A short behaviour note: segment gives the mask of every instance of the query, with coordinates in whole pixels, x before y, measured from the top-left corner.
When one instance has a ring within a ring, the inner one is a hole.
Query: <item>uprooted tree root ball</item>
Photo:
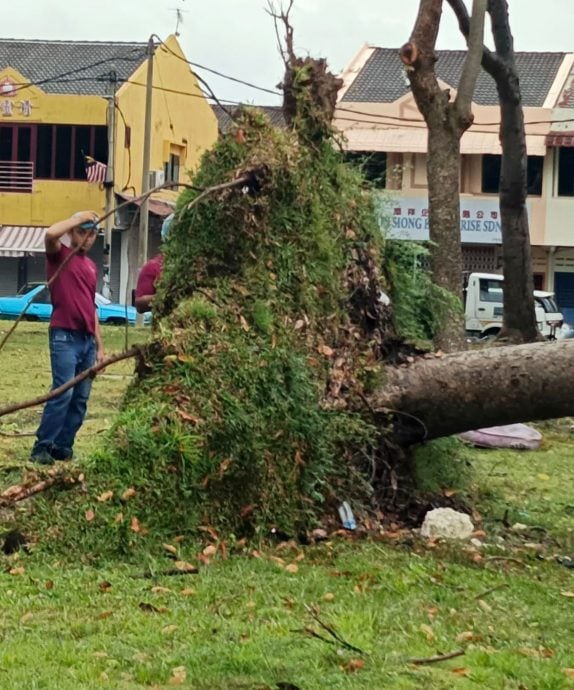
[[[346,164],[329,139],[305,146],[299,132],[274,129],[262,114],[247,110],[237,114],[237,128],[206,155],[193,183],[203,189],[242,178],[246,182],[198,200],[201,191],[187,190],[179,199],[176,220],[165,249],[165,266],[155,305],[154,344],[129,391],[111,434],[85,471],[91,494],[75,499],[36,509],[57,511],[67,526],[65,539],[91,539],[95,548],[127,550],[148,531],[152,536],[190,533],[206,525],[236,536],[263,534],[273,525],[292,535],[310,528],[344,500],[351,500],[358,513],[375,511],[380,504],[408,502],[408,485],[401,480],[410,470],[400,449],[393,448],[390,422],[370,409],[366,398],[383,379],[385,356],[399,362],[403,351],[383,289],[388,290],[379,272],[384,248],[371,195],[366,193],[360,173]]]

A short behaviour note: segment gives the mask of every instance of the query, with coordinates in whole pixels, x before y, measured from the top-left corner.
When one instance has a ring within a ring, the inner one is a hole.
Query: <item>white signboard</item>
[[[393,200],[384,201],[381,210],[384,220],[383,224],[387,229],[387,233],[391,238],[424,241],[429,240],[429,223],[428,200],[423,197],[404,197]],[[461,232],[461,239],[463,243],[493,244],[501,244],[501,225],[498,199],[473,199],[461,197],[461,216],[460,220]]]

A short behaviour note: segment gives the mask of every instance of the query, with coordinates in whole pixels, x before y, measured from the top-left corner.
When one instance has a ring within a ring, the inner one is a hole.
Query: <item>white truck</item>
[[[471,273],[468,277],[468,282],[464,292],[465,302],[465,320],[467,336],[477,338],[487,338],[496,336],[502,327],[503,307],[503,276],[498,274],[478,273]],[[549,339],[555,339],[560,337],[560,333],[564,320],[555,301],[553,293],[544,291],[534,290],[536,319],[538,328],[542,335]]]

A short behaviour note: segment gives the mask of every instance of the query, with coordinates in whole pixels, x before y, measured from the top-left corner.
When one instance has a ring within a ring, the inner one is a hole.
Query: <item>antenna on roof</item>
[[[175,36],[177,37],[180,35],[179,28],[181,24],[183,24],[184,17],[183,16],[184,13],[188,12],[179,8],[171,8],[170,12],[171,11],[176,13],[176,21]]]

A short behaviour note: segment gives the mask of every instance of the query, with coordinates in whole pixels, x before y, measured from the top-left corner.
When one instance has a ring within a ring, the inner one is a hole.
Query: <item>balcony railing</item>
[[[11,192],[28,193],[32,192],[34,175],[34,162],[4,161],[0,161],[0,192]]]

